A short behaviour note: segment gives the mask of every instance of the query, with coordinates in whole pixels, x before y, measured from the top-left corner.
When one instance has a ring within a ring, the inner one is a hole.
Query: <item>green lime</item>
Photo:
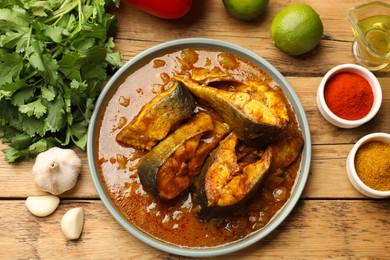
[[[269,0],[223,0],[223,3],[226,8],[230,14],[239,19],[244,20],[251,20],[257,17],[264,12],[267,8]]]
[[[271,25],[271,37],[274,44],[282,51],[290,55],[300,55],[308,52],[318,45],[321,39],[323,32],[323,25],[319,16],[312,7],[306,4],[296,3],[297,4],[292,4],[282,9],[274,18]]]

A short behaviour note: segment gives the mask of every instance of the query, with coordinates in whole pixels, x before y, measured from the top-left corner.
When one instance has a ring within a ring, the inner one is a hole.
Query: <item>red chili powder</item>
[[[332,112],[339,117],[348,120],[357,120],[362,118],[368,114],[372,108],[374,96],[371,86],[366,79],[356,74],[348,72],[341,72],[332,77],[325,85],[324,94],[327,105]]]

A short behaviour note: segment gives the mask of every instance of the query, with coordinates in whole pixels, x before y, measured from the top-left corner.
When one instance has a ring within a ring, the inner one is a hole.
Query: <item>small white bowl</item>
[[[335,67],[328,71],[323,78],[319,86],[317,93],[317,104],[320,112],[325,119],[332,124],[338,127],[343,128],[354,128],[359,126],[369,121],[376,115],[380,108],[382,101],[382,90],[379,82],[376,77],[372,72],[365,68],[359,65],[353,64],[343,64]],[[324,92],[325,86],[328,80],[335,75],[342,72],[349,72],[354,73],[361,76],[367,80],[372,88],[374,96],[374,100],[373,105],[370,111],[364,118],[357,120],[347,120],[339,117],[332,112],[327,105],[325,101]]]
[[[365,195],[372,198],[386,198],[390,197],[390,191],[381,191],[371,188],[364,183],[359,177],[356,171],[355,164],[355,157],[358,150],[362,145],[368,142],[373,141],[380,141],[390,143],[390,134],[384,133],[373,133],[365,136],[358,140],[351,150],[347,158],[346,165],[346,169],[348,177],[353,186],[360,192]]]

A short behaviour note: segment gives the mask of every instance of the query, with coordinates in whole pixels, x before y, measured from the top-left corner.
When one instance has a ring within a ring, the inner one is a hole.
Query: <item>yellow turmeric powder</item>
[[[377,141],[370,141],[370,142],[363,144],[359,149],[356,154],[355,161],[355,167],[358,175],[361,180],[368,186],[376,190],[385,191],[390,190],[390,144],[385,142]]]

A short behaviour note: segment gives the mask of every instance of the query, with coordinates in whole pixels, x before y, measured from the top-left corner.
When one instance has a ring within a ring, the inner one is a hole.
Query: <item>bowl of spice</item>
[[[347,158],[346,167],[348,176],[353,186],[364,195],[374,198],[385,198],[390,197],[390,134],[386,133],[372,133],[361,138],[352,148]]]
[[[364,67],[354,64],[343,64],[335,67],[326,73],[321,82],[317,92],[317,104],[320,112],[327,121],[340,128],[355,128],[367,122],[373,118],[379,110],[382,102],[382,90],[379,82],[373,73]]]

